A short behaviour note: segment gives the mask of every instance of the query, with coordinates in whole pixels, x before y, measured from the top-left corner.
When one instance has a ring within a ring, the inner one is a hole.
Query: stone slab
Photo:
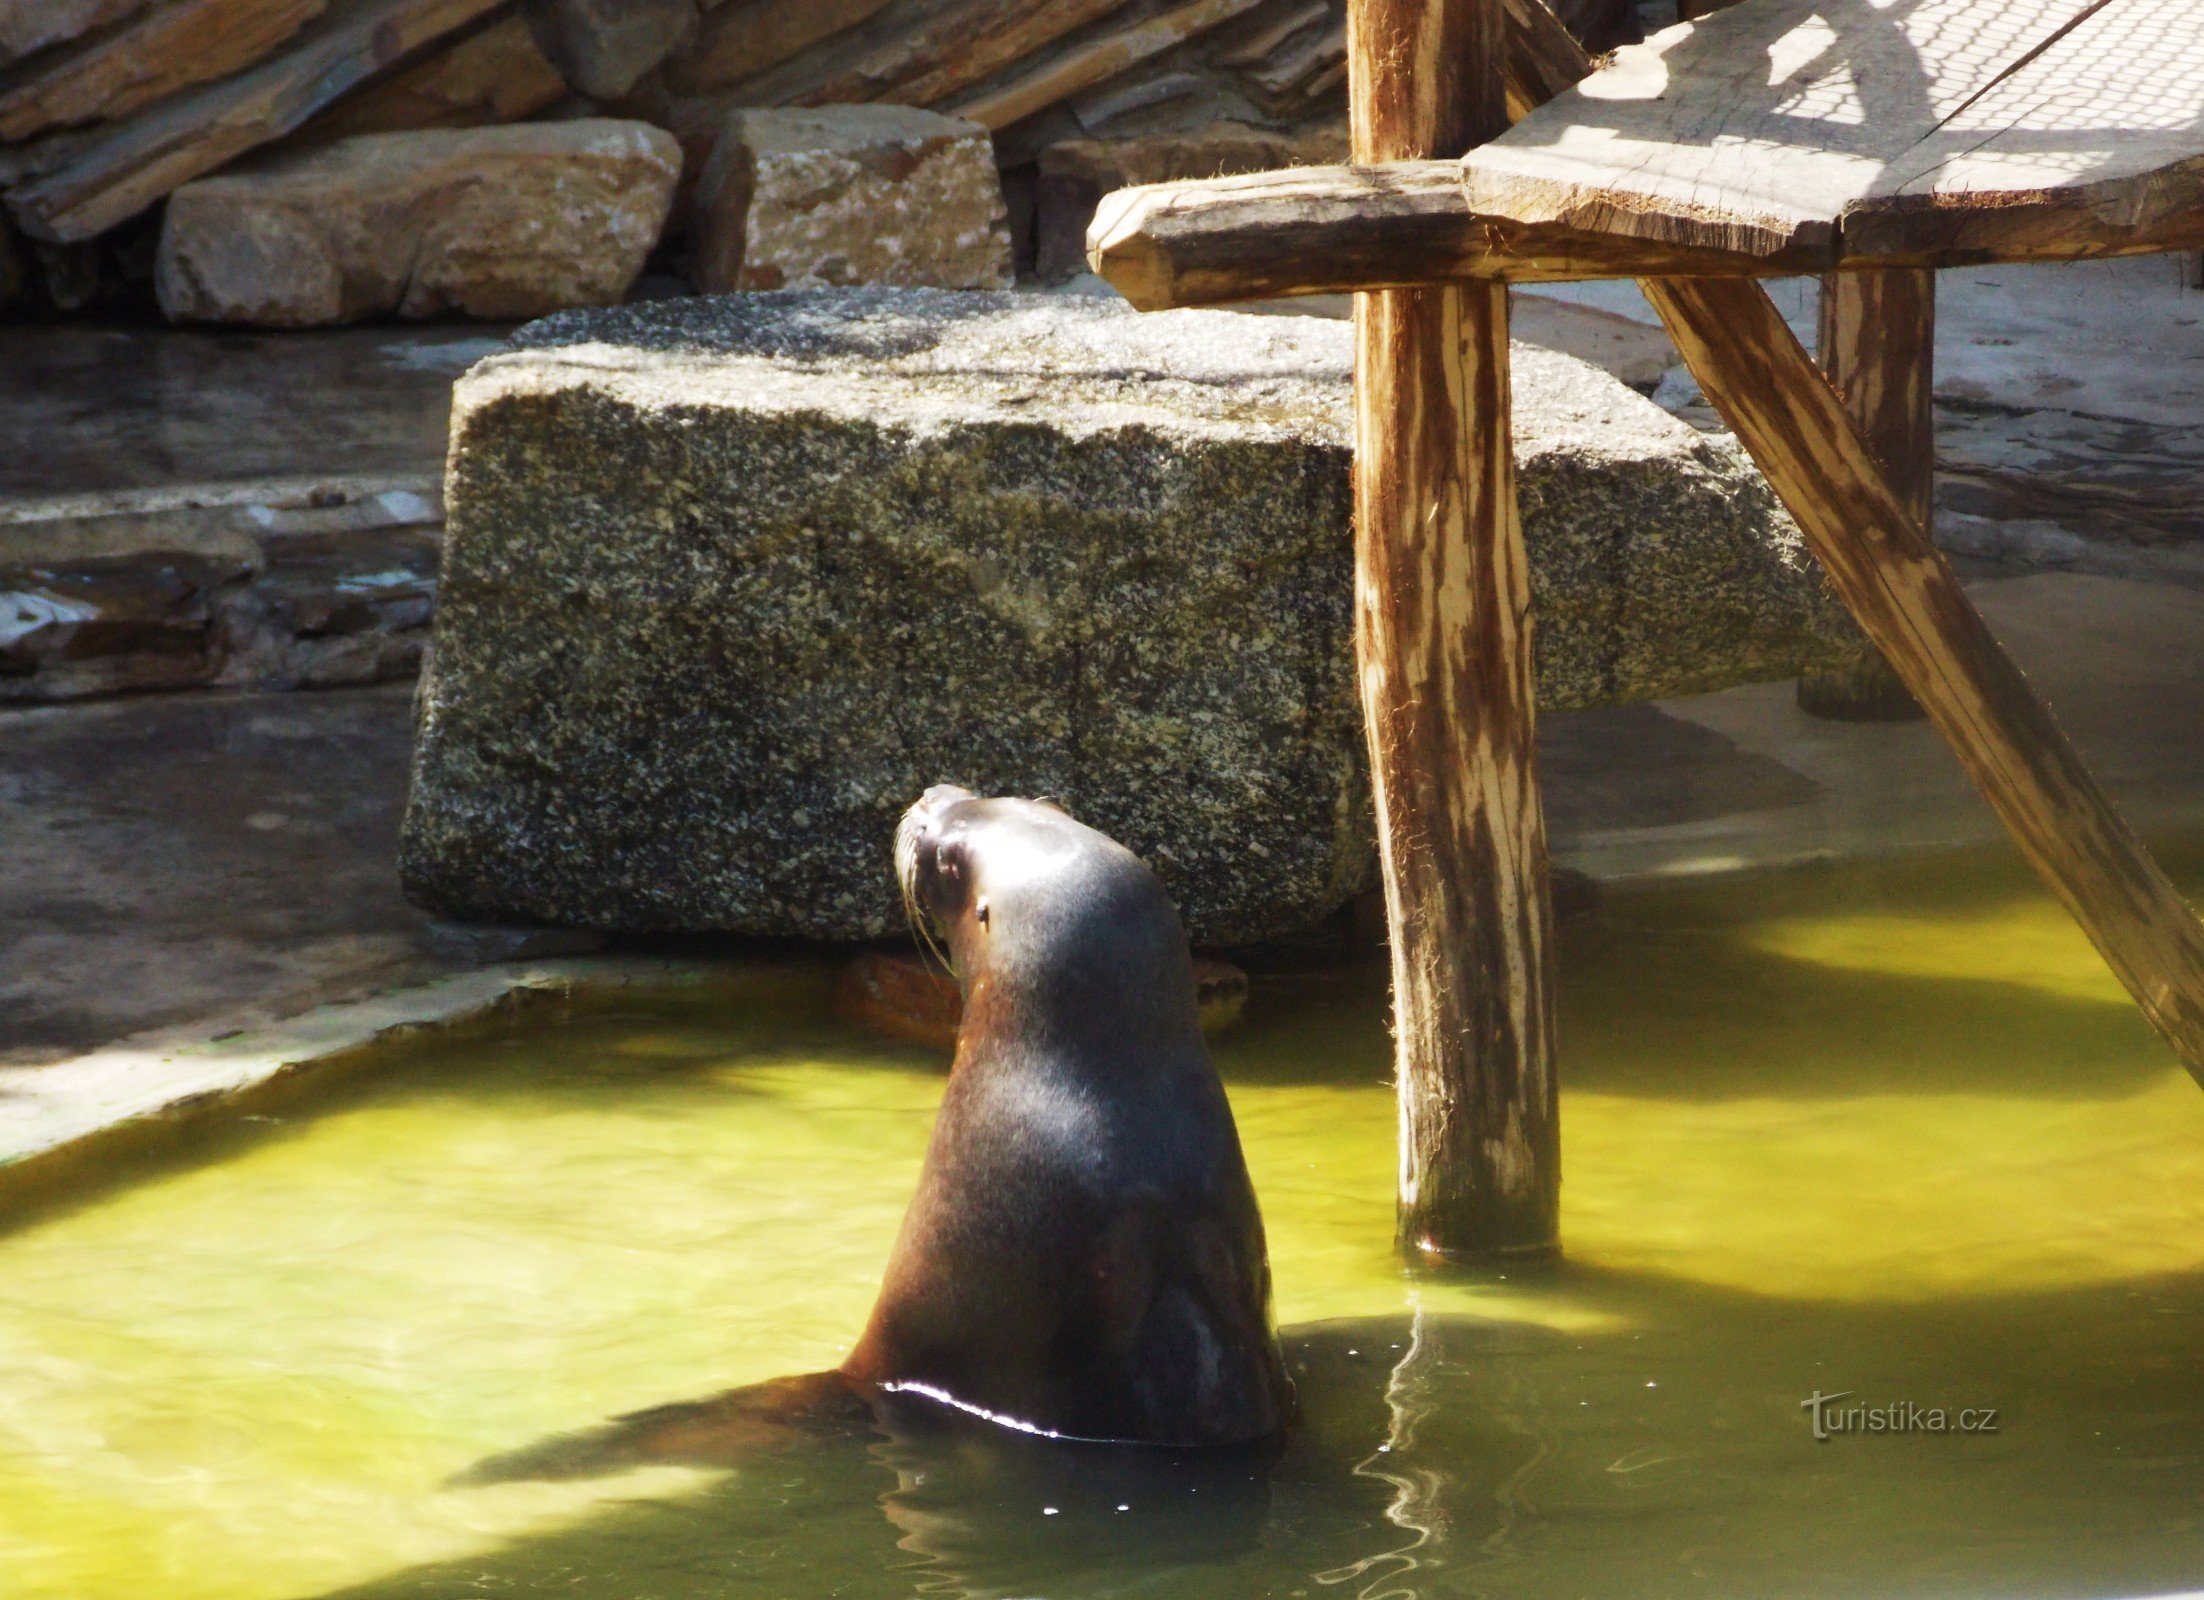
[[[1201,941],[1242,942],[1308,927],[1373,881],[1350,639],[1350,330],[1334,322],[1199,312],[1143,317],[1112,301],[880,291],[728,297],[548,320],[469,374],[456,389],[446,563],[402,863],[418,902],[467,918],[856,939],[903,923],[883,862],[895,816],[929,782],[1056,796],[1151,859]],[[1853,657],[1859,642],[1772,498],[1733,444],[1701,436],[1588,364],[1525,348],[1515,383],[1544,705],[1603,705],[1778,677]]]

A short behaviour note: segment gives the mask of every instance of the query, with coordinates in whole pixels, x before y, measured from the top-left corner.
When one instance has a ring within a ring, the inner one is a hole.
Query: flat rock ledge
[[[859,940],[903,926],[888,861],[896,815],[928,783],[1051,796],[1144,854],[1165,880],[1200,944],[1251,942],[1311,927],[1375,880],[1365,765],[1351,669],[1350,331],[1335,321],[1204,312],[1140,316],[1115,301],[876,289],[744,295],[551,317],[463,377],[455,393],[445,558],[401,860],[410,897],[464,919]],[[1514,411],[1545,707],[1590,707],[1707,690],[1849,663],[1863,647],[1787,520],[1734,443],[1700,435],[1589,364],[1519,346]]]

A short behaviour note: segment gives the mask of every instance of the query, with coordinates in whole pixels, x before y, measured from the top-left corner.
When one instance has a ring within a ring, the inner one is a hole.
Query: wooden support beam
[[[1356,642],[1390,930],[1400,1123],[1400,1241],[1418,1255],[1446,1257],[1546,1252],[1557,1246],[1559,1165],[1554,1065],[1551,921],[1542,812],[1533,763],[1533,701],[1528,579],[1513,482],[1506,288],[1485,283],[1360,293],[1356,310]],[[1453,156],[1503,127],[1503,0],[1349,0],[1349,123],[1358,162]]]
[[[2106,799],[2047,709],[1999,646],[1904,497],[1889,483],[1861,429],[1758,285],[1747,282],[1655,279],[1642,285],[1705,390],[1785,502],[1846,603],[1936,725],[2037,872],[2078,922],[2184,1065],[2204,1084],[2204,925]]]
[[[1822,282],[1818,361],[1863,433],[1892,488],[1922,529],[1934,530],[1935,419],[1933,401],[1936,274],[1929,269],[1893,268],[1827,276]],[[1798,681],[1797,704],[1811,715],[1847,721],[1898,721],[1923,715],[1892,668],[1877,653],[1846,669],[1806,675]]]
[[[1148,310],[1222,304],[1244,300],[1457,282],[1471,278],[1517,283],[1629,277],[1658,272],[1770,274],[1820,270],[1821,263],[1684,251],[1559,225],[1495,226],[1471,214],[1462,195],[1459,165],[1452,160],[1406,160],[1379,166],[1313,166],[1268,173],[1128,187],[1102,197],[1088,235],[1090,264],[1137,307]]]

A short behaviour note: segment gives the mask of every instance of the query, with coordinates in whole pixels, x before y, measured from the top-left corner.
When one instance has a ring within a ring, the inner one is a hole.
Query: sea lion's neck
[[[958,1064],[995,1057],[999,1045],[1016,1041],[1016,1055],[1027,1061],[1052,1060],[1069,1067],[1092,1061],[1120,1073],[1130,1061],[1174,1059],[1186,1053],[1205,1054],[1190,972],[1182,985],[1149,984],[1134,992],[1110,985],[1020,983],[1015,975],[989,971],[967,984],[957,1052]]]

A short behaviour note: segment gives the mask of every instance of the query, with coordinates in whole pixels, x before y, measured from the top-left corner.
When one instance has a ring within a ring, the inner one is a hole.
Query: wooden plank
[[[133,23],[59,57],[35,62],[0,91],[0,141],[17,143],[49,128],[123,117],[173,93],[233,73],[263,58],[327,8],[328,0],[176,0]]]
[[[1936,274],[1928,269],[1890,268],[1827,276],[1821,286],[1818,360],[1873,452],[1890,487],[1922,529],[1933,529],[1935,436],[1933,392]],[[1851,721],[1907,720],[1922,713],[1879,652],[1846,669],[1801,676],[1796,698],[1801,709],[1818,716]]]
[[[258,68],[157,105],[72,150],[70,160],[9,193],[7,202],[19,226],[32,236],[62,243],[89,238],[135,215],[189,181],[286,134],[364,81],[494,9],[500,0],[359,0],[329,14],[294,47]]]
[[[1559,1161],[1554,1066],[1551,918],[1542,814],[1535,774],[1528,577],[1516,507],[1511,438],[1506,289],[1493,283],[1362,293],[1356,304],[1356,643],[1389,922],[1401,1135],[1399,1229],[1405,1249],[1436,1257],[1549,1251],[1557,1244]],[[1502,0],[1349,0],[1350,133],[1360,162],[1450,156],[1504,125]]]
[[[2193,0],[1861,0],[1835,7],[1822,0],[1755,0],[1617,52],[1612,63],[1465,160],[1468,202],[1481,213],[1530,222],[1560,221],[1674,243],[1751,252],[1820,254],[1833,266],[1854,206],[1900,190],[1923,151],[1956,151],[1947,123],[1967,123],[1978,143],[1994,131],[1982,119],[2019,115],[2019,105],[1991,92],[2016,66],[2070,30],[2139,29],[2137,43],[2181,27]],[[2130,54],[2121,61],[2155,89],[2111,98],[2092,112],[2060,96],[2033,134],[2051,147],[2051,166],[2099,145],[2136,98],[2163,98],[2165,119],[2189,118],[2190,155],[2204,150],[2204,78],[2186,81]],[[1992,195],[1958,187],[1985,178],[1986,170],[1948,162],[1939,208]],[[2070,164],[2058,186],[2078,186],[2084,173]],[[2077,28],[2101,9],[2097,29]]]
[[[1090,263],[1141,310],[1221,304],[1251,299],[1450,283],[1473,277],[1516,283],[1641,276],[1650,273],[1773,275],[1811,268],[1765,257],[1682,250],[1652,242],[1552,225],[1532,227],[1494,223],[1467,210],[1456,162],[1425,159],[1370,166],[1314,166],[1275,172],[1127,187],[1102,198],[1089,234]]]
[[[1860,429],[1757,284],[1736,281],[1655,279],[1642,285],[1701,384],[1787,505],[1848,606],[1936,725],[2035,869],[2078,922],[2184,1065],[2204,1084],[2204,926],[2104,796],[2049,712],[1996,642],[1910,508],[1886,480]]]
[[[1140,21],[1123,30],[1083,42],[1006,83],[995,85],[955,104],[950,113],[999,130],[1251,10],[1264,0],[1194,0],[1189,4]]]
[[[2108,246],[2178,248],[2193,243],[2204,208],[2204,9],[2191,0],[2110,0],[1915,143],[1843,217],[1845,253],[1881,257],[2052,259],[2098,253]]]

